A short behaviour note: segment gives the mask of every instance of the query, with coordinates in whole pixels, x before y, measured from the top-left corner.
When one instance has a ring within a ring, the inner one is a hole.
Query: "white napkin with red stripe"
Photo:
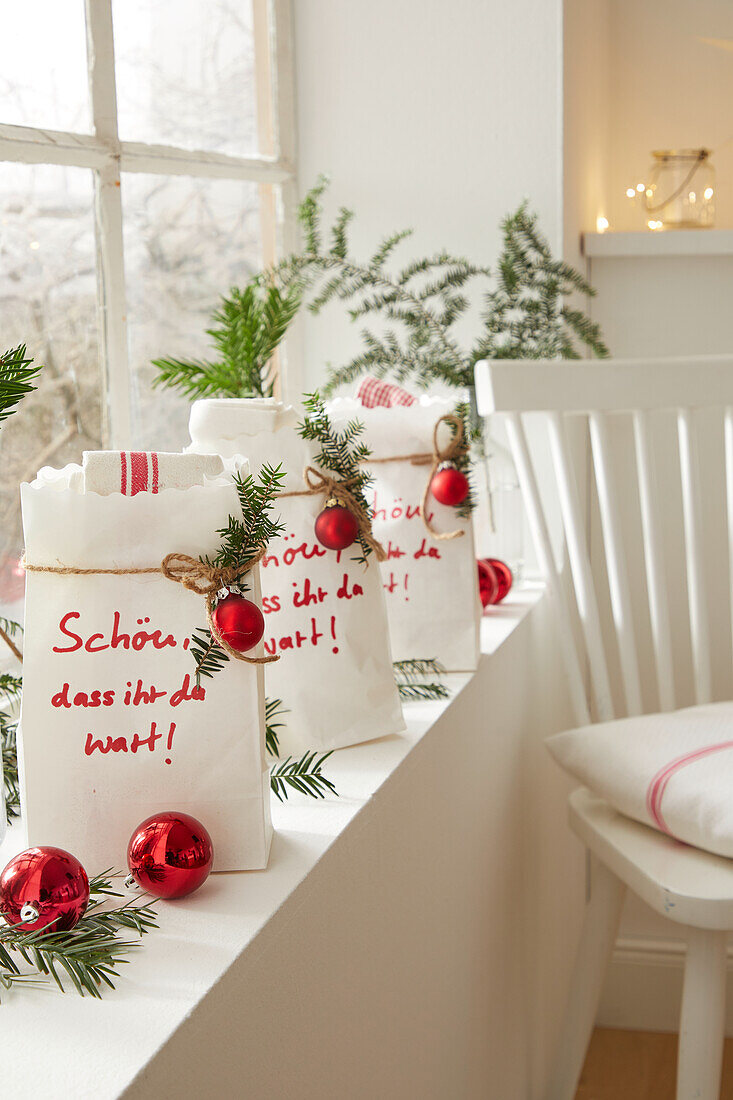
[[[733,702],[724,702],[600,723],[548,737],[546,744],[558,764],[624,814],[674,838],[725,857],[733,857]]]
[[[106,496],[115,493],[132,497],[140,492],[150,492],[154,494],[167,489],[187,489],[195,485],[203,485],[205,477],[215,477],[223,472],[223,461],[218,455],[204,454],[127,451],[85,451],[83,455],[84,491]]]

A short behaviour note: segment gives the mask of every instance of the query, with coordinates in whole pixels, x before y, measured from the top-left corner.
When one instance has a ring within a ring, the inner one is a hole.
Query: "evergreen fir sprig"
[[[7,712],[0,709],[0,746],[2,757],[6,820],[9,825],[20,815],[20,806],[19,783],[17,752],[17,721]],[[20,692],[21,683],[20,678],[16,678],[17,684],[16,693]]]
[[[241,512],[241,518],[230,516],[227,527],[218,531],[221,541],[221,547],[211,563],[216,566],[241,567],[244,574],[247,567],[258,554],[268,546],[270,540],[284,531],[284,525],[278,520],[273,520],[271,513],[275,501],[281,489],[285,474],[280,464],[276,467],[264,464],[256,479],[252,474],[242,477],[238,472],[234,476]]]
[[[201,677],[209,678],[222,669],[229,660],[229,656],[226,652],[213,638],[211,632],[208,628],[201,628],[192,632],[189,646],[189,650],[194,659],[196,667],[196,682],[199,686]]]
[[[406,702],[422,700],[444,699],[450,697],[447,689],[439,680],[446,670],[436,659],[420,658],[414,658],[393,662],[395,680],[401,700]],[[438,679],[429,680],[431,676]]]
[[[266,698],[265,703],[266,750],[272,757],[279,757],[279,731],[286,724],[282,721],[275,721],[279,716],[288,713],[281,700],[277,699]]]
[[[489,269],[443,252],[410,262],[394,275],[386,266],[400,242],[410,235],[408,230],[387,237],[368,262],[362,263],[350,257],[347,231],[353,212],[342,208],[331,230],[330,247],[323,244],[323,196],[328,180],[322,176],[299,207],[306,245],[304,252],[283,262],[274,274],[287,285],[289,277],[308,281],[315,290],[308,307],[316,313],[332,300],[347,301],[352,321],[371,316],[381,321],[380,331],[362,330],[363,350],[345,365],[330,372],[326,395],[366,373],[379,377],[389,375],[399,381],[409,379],[426,388],[437,382],[472,391],[474,363],[481,358],[579,357],[576,341],[597,357],[608,355],[598,324],[564,301],[571,295],[595,293],[585,279],[569,265],[555,260],[526,203],[502,222],[503,248],[497,268],[496,286],[486,293],[482,330],[473,345],[464,348],[454,330],[469,309],[468,283],[476,277],[489,276]]]
[[[354,212],[342,207],[330,232],[330,247],[323,246],[322,222],[323,218],[322,196],[328,184],[327,177],[322,175],[298,208],[306,245],[305,252],[288,258],[274,270],[273,276],[286,287],[292,280],[316,289],[308,307],[315,314],[333,300],[353,301],[350,312],[353,321],[368,316],[378,317],[388,327],[378,334],[367,328],[362,333],[366,350],[348,364],[331,374],[326,393],[368,371],[379,377],[392,372],[398,379],[412,375],[424,379],[423,385],[436,378],[460,386],[466,385],[472,368],[451,329],[461,319],[470,303],[463,290],[474,277],[488,275],[488,269],[444,252],[409,263],[394,274],[386,266],[398,246],[412,230],[397,231],[384,239],[366,263],[349,256],[348,227]]]
[[[231,584],[236,590],[243,593],[249,590],[246,578],[248,567],[268,545],[270,540],[284,530],[284,524],[272,518],[272,508],[281,489],[285,473],[279,464],[276,468],[265,463],[257,476],[234,474],[234,480],[240,504],[241,516],[229,516],[227,526],[217,532],[221,540],[221,545],[215,556],[201,558],[202,562],[211,566],[237,569]],[[229,659],[228,655],[207,627],[192,632],[188,647],[194,659],[197,686],[202,676],[210,677],[222,669]]]
[[[304,396],[305,415],[297,429],[303,439],[316,442],[321,446],[314,458],[316,465],[333,475],[336,480],[349,482],[349,491],[368,517],[372,514],[364,492],[373,479],[363,465],[371,454],[369,447],[358,439],[363,431],[363,424],[357,420],[352,420],[340,431],[335,431],[319,393],[315,392]],[[372,548],[360,534],[357,538],[362,554],[352,560],[365,564]]]
[[[152,385],[179,391],[192,399],[222,397],[244,398],[271,397],[274,391],[275,375],[273,355],[301,306],[302,284],[296,277],[286,285],[279,285],[260,273],[241,289],[232,288],[212,316],[213,326],[206,330],[218,354],[215,360],[163,358],[152,361],[159,372]]]
[[[38,975],[52,978],[61,992],[66,992],[68,983],[82,996],[101,997],[103,986],[114,988],[114,979],[119,976],[119,967],[130,960],[125,956],[139,945],[139,940],[118,940],[117,931],[133,931],[141,936],[157,926],[155,911],[149,902],[132,901],[111,909],[101,909],[102,904],[114,896],[122,896],[112,888],[110,871],[90,881],[90,902],[86,913],[71,931],[54,931],[52,926],[36,931],[26,931],[22,925],[0,925],[0,966],[3,986],[9,987],[19,981],[33,980]],[[21,970],[22,961],[37,973],[29,975]]]
[[[605,357],[609,354],[599,327],[580,310],[564,304],[564,299],[575,293],[593,297],[596,291],[581,274],[565,263],[554,259],[549,244],[538,228],[536,215],[529,213],[526,202],[502,222],[503,250],[497,269],[497,285],[486,297],[483,315],[484,330],[474,352],[474,358],[581,358],[575,342],[585,346],[594,356]]]
[[[0,616],[0,629],[4,630],[10,637],[15,638],[19,635],[23,635],[23,629],[20,623],[10,619]]]
[[[15,407],[25,396],[36,388],[32,383],[42,368],[38,366],[32,366],[33,360],[27,356],[27,348],[24,344],[0,354],[0,423],[15,411]]]
[[[270,776],[271,789],[280,801],[288,799],[288,788],[313,798],[325,798],[328,793],[338,796],[333,782],[322,774],[322,766],[332,754],[332,750],[319,755],[315,752],[307,752],[298,760],[289,757],[271,769]]]

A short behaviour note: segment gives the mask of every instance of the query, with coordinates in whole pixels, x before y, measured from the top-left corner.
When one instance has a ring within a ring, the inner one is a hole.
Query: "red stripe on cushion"
[[[674,773],[684,766],[713,753],[733,747],[731,740],[711,745],[686,753],[665,765],[657,772],[650,782],[647,789],[646,804],[648,813],[656,827],[670,836],[674,836],[667,824],[662,814],[661,807],[662,799],[670,779]]]
[[[152,493],[156,494],[159,490],[159,470],[158,455],[156,452],[152,452],[150,457],[152,466]]]

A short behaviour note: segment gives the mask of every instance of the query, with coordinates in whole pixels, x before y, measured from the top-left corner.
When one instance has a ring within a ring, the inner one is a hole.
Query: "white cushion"
[[[622,813],[685,842],[726,857],[733,857],[733,701],[689,708],[666,714],[659,713],[598,724],[561,733],[546,739],[549,750],[561,766]]]

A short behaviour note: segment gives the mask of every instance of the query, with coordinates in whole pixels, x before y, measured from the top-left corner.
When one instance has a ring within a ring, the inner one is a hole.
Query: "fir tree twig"
[[[300,759],[295,760],[291,757],[272,767],[270,773],[270,788],[280,801],[288,799],[288,787],[308,797],[323,798],[329,793],[338,796],[334,785],[322,772],[322,766],[332,754],[332,750],[319,755],[315,752],[306,752]]]
[[[237,473],[234,477],[242,516],[229,516],[227,526],[217,532],[221,540],[220,548],[213,558],[207,557],[200,559],[209,566],[239,569],[230,587],[242,593],[249,590],[246,580],[246,571],[253,561],[284,528],[281,522],[272,518],[271,512],[285,476],[281,466],[274,467],[264,464],[256,479],[252,474],[244,477]],[[196,685],[200,685],[201,676],[210,677],[223,668],[230,658],[207,627],[192,632],[189,645],[195,664]]]
[[[278,699],[265,698],[266,752],[273,757],[279,757],[279,735],[278,730],[285,726],[285,722],[274,720],[281,715],[288,713],[287,709],[283,705],[282,700]]]
[[[103,986],[114,988],[114,980],[119,974],[119,967],[129,961],[126,956],[139,945],[139,941],[118,939],[117,931],[132,931],[141,936],[158,925],[152,903],[133,900],[115,908],[105,910],[100,907],[108,898],[122,896],[112,888],[110,871],[90,881],[90,902],[86,913],[71,931],[54,931],[52,926],[36,931],[26,931],[22,925],[0,925],[0,967],[3,985],[7,988],[18,982],[35,978],[21,971],[21,961],[44,977],[51,977],[61,992],[66,992],[67,982],[80,994],[100,998]]]
[[[340,431],[335,431],[319,394],[315,392],[304,396],[305,416],[298,429],[302,438],[319,443],[320,449],[313,459],[317,465],[333,474],[340,481],[348,481],[350,492],[366,515],[371,517],[372,514],[364,492],[373,479],[363,465],[372,453],[367,445],[358,441],[364,426],[357,420],[352,420]],[[364,564],[373,549],[362,535],[357,535],[362,554],[353,560]]]
[[[190,398],[232,397],[236,398],[269,397],[273,395],[275,376],[272,357],[301,306],[302,286],[297,278],[282,287],[262,274],[256,276],[242,289],[232,288],[228,297],[223,297],[212,318],[213,324],[207,331],[219,356],[215,361],[162,358],[152,361],[159,372],[152,385],[180,391]]]
[[[0,354],[0,423],[14,412],[17,405],[27,394],[33,391],[35,387],[32,383],[42,368],[38,366],[32,366],[33,360],[27,356],[27,349],[24,343],[17,347]]]
[[[447,688],[439,681],[446,669],[435,659],[421,658],[414,658],[393,662],[394,673],[400,699],[407,702],[412,701],[438,699],[444,699],[450,697]],[[430,676],[437,677],[437,680],[428,680]]]

